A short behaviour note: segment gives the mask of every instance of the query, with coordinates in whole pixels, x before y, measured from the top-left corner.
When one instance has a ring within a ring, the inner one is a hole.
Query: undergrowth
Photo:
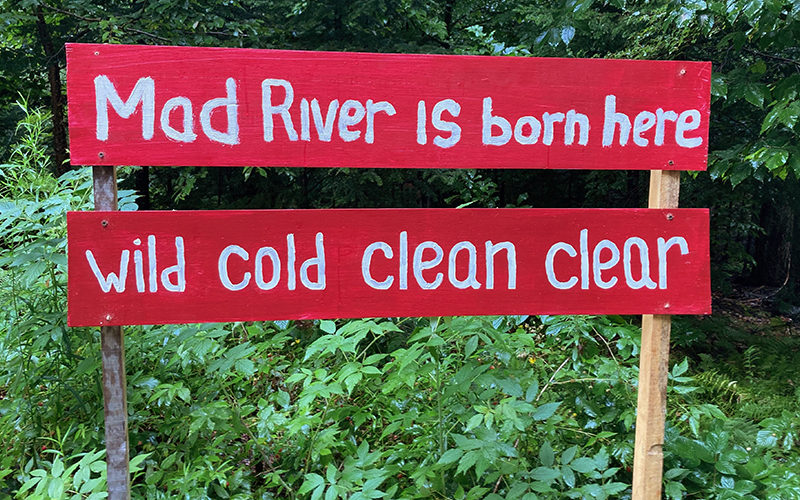
[[[636,320],[617,316],[398,318],[125,327],[133,498],[335,499],[394,498],[509,499],[630,498],[640,333]],[[65,210],[88,209],[91,185],[87,170],[75,170],[55,180],[41,148],[44,114],[28,111],[22,141],[0,175],[0,498],[98,499],[105,496],[102,388],[98,329],[66,327]],[[794,336],[740,330],[722,318],[676,320],[668,399],[664,491],[670,499],[697,498],[800,499],[798,444],[798,342]]]

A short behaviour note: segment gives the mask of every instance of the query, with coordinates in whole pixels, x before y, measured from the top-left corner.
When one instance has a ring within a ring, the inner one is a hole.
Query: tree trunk
[[[754,257],[756,265],[751,278],[751,284],[775,287],[781,287],[786,283],[791,272],[791,266],[792,244],[794,232],[794,214],[791,204],[786,200],[778,198],[773,198],[762,205],[760,216],[760,225],[765,232],[756,239]]]
[[[139,194],[139,198],[137,200],[137,204],[140,210],[151,210],[149,173],[150,167],[148,166],[142,166],[136,174],[135,179],[136,189]]]
[[[53,138],[54,160],[55,172],[58,177],[70,169],[67,154],[67,148],[66,127],[64,121],[64,101],[60,76],[60,67],[57,55],[54,49],[42,9],[38,7],[36,12],[37,18],[37,28],[45,54],[47,67],[51,98],[50,100],[53,126],[52,134]]]

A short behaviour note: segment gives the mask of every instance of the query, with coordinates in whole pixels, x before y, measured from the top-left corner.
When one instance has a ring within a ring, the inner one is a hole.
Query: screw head
[[[99,152],[98,155],[99,158],[102,159],[105,157],[105,156],[104,152]]]
[[[107,227],[108,226],[108,222],[107,220],[103,220],[101,223],[101,224],[103,227]]]
[[[674,219],[674,215],[671,213],[667,213],[666,216],[667,220],[672,220]]]

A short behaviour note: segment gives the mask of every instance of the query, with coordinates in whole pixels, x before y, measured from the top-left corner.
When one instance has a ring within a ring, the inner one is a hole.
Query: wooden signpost
[[[122,324],[137,324],[346,317],[511,314],[644,314],[633,484],[634,500],[655,500],[660,497],[670,322],[668,314],[710,314],[708,210],[678,209],[679,171],[706,169],[709,113],[710,63],[329,53],[205,48],[84,45],[68,44],[68,91],[72,163],[95,166],[95,212],[69,213],[69,325],[102,327],[109,499],[129,499],[126,391]],[[652,169],[649,209],[282,210],[191,212],[116,212],[115,164],[217,166]]]

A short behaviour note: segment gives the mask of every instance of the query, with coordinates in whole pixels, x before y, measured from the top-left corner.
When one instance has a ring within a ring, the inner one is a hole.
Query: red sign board
[[[620,169],[705,170],[707,159],[711,64],[697,62],[335,53],[216,48],[67,44],[67,83],[72,163],[80,165],[247,166]]]
[[[78,326],[320,318],[519,314],[704,314],[710,312],[708,211],[704,209],[649,210],[645,209],[389,209],[381,210],[295,210],[167,212],[71,212],[68,216],[69,246],[69,325]]]

